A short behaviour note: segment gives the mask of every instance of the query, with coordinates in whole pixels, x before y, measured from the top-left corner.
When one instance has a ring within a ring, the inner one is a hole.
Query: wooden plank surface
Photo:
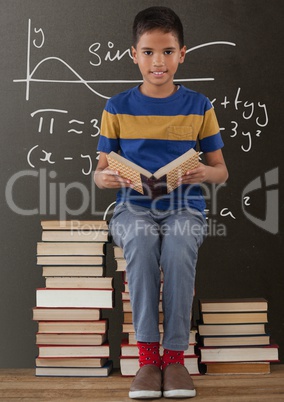
[[[122,377],[119,371],[115,370],[108,378],[76,378],[46,377],[35,377],[33,369],[0,369],[0,401],[38,401],[42,402],[47,401],[57,402],[74,401],[125,402],[130,400],[128,397],[129,388],[132,378]],[[277,364],[272,366],[271,374],[265,375],[206,376],[206,375],[193,377],[197,392],[197,396],[193,400],[197,402],[265,402],[284,401],[284,365]],[[181,399],[169,399],[173,402]],[[169,400],[164,397],[159,400]]]

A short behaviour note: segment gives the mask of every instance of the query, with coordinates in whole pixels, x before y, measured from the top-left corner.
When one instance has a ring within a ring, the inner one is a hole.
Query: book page
[[[185,162],[189,162],[190,159],[191,161],[192,162],[188,163],[189,168],[187,170],[191,169],[197,166],[198,162],[198,154],[194,149],[190,149],[190,150],[186,152],[179,157],[175,159],[171,162],[161,168],[154,173],[154,177],[158,179],[164,175],[168,174],[170,172],[176,168],[178,168],[178,170],[184,170],[188,164],[184,164]]]
[[[161,184],[158,184],[158,180],[165,176],[166,176],[167,188],[167,193],[169,193],[175,189],[178,185],[177,180],[188,171],[198,166],[199,159],[198,154],[194,149],[191,149],[182,155],[156,171],[153,175],[145,169],[121,156],[114,152],[107,155],[109,166],[112,170],[117,170],[122,177],[131,180],[134,189],[144,195],[144,192],[143,184],[149,186],[153,190],[155,187],[155,183],[145,182],[143,176],[148,179],[155,178],[157,181],[157,191]],[[157,194],[162,195],[161,191]]]
[[[193,169],[197,167],[199,162],[198,153],[194,154],[190,159],[188,159],[178,166],[170,171],[167,175],[167,192],[169,193],[178,187],[177,180],[182,176],[189,170]]]
[[[152,175],[150,172],[136,164],[117,154],[112,152],[106,156],[107,158],[110,169],[118,171],[121,177],[131,180],[131,182],[133,185],[133,189],[137,191],[142,194],[144,194],[143,186],[141,178],[141,174],[147,177],[151,177]]]

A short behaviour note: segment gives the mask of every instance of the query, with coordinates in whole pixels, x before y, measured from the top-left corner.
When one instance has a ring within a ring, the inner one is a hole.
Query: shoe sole
[[[148,399],[159,398],[162,396],[162,392],[160,391],[142,390],[138,391],[130,391],[129,394],[129,398],[134,399]]]
[[[173,390],[165,391],[163,392],[163,396],[166,398],[184,398],[195,397],[196,395],[196,390],[176,389],[178,390]]]

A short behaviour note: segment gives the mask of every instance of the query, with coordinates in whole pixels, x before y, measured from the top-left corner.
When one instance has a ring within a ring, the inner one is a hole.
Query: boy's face
[[[173,80],[179,64],[184,62],[186,51],[186,46],[180,48],[177,38],[171,33],[165,33],[159,30],[154,30],[145,33],[141,36],[137,44],[136,48],[132,47],[132,54],[134,63],[138,65],[143,77],[142,91],[149,96],[159,93],[161,97],[170,95],[173,90]]]

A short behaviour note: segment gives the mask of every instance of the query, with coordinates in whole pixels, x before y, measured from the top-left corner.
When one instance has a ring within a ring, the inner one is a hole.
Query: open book
[[[135,190],[142,194],[145,194],[152,197],[152,198],[169,193],[178,187],[178,179],[186,173],[187,171],[197,167],[199,162],[198,152],[193,149],[191,149],[161,168],[152,174],[152,173],[118,154],[114,152],[110,152],[107,156],[107,158],[110,169],[118,171],[121,176],[122,177],[130,180]]]

